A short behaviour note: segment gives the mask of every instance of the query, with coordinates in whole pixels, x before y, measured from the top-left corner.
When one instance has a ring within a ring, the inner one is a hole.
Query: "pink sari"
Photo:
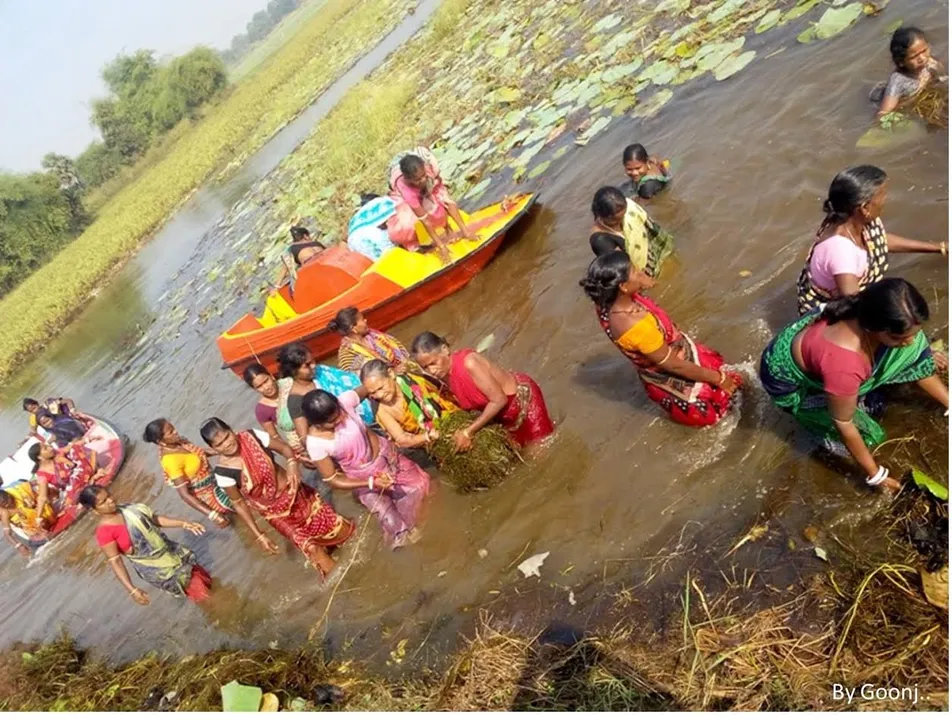
[[[396,202],[396,212],[387,222],[387,231],[392,242],[414,251],[419,245],[417,226],[421,216],[417,211],[421,211],[433,228],[438,230],[446,227],[448,220],[446,205],[453,201],[442,180],[437,160],[430,150],[422,146],[399,155],[392,160],[388,172],[388,178],[391,190],[390,196]],[[424,161],[427,185],[423,190],[415,188],[406,183],[399,166],[400,159],[409,154],[417,155]]]
[[[387,490],[365,487],[354,491],[355,498],[377,517],[390,548],[402,547],[407,541],[407,534],[416,527],[423,501],[429,493],[430,476],[413,461],[398,453],[394,445],[385,437],[376,437],[380,453],[374,458],[368,429],[356,414],[348,396],[357,394],[348,392],[338,398],[345,418],[336,428],[334,440],[324,445],[345,474],[352,478],[366,481],[384,474],[390,475],[394,482]]]

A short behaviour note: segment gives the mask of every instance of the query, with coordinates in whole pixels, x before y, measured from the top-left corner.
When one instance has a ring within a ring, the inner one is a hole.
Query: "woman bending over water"
[[[818,231],[797,284],[798,308],[800,316],[819,309],[821,304],[830,300],[855,294],[883,278],[888,270],[888,253],[947,253],[946,242],[935,244],[905,238],[886,232],[880,216],[886,200],[888,180],[886,173],[876,166],[861,165],[842,171],[833,179],[823,209],[826,215]]]
[[[623,154],[623,165],[626,175],[630,178],[620,188],[627,198],[636,198],[649,199],[664,190],[671,179],[670,168],[670,162],[650,156],[644,146],[640,144],[632,144],[625,148]]]
[[[875,86],[870,95],[871,101],[879,104],[877,117],[881,117],[895,110],[904,102],[912,99],[934,81],[947,81],[940,63],[932,57],[930,45],[923,31],[918,28],[909,26],[897,29],[892,36],[890,44],[890,51],[895,67],[888,80]]]
[[[523,447],[540,442],[555,432],[541,390],[535,381],[527,375],[504,369],[472,349],[451,350],[446,340],[431,332],[423,332],[414,339],[411,349],[414,358],[427,374],[445,382],[460,409],[480,412],[479,416],[466,428],[457,432],[453,438],[457,450],[463,452],[471,448],[474,434],[491,422],[496,421],[506,428],[515,443]]]
[[[303,399],[303,408],[309,427],[306,443],[309,456],[316,463],[323,478],[332,488],[353,491],[356,499],[377,517],[388,545],[393,549],[418,541],[417,521],[422,504],[429,491],[430,476],[410,459],[400,454],[388,439],[369,431],[356,412],[367,391],[362,387],[355,391],[348,391],[336,397],[322,390],[312,390]]]
[[[220,455],[215,469],[216,481],[228,495],[237,515],[253,533],[259,545],[270,554],[278,554],[278,547],[258,527],[251,513],[251,507],[276,530],[295,545],[325,578],[336,565],[328,551],[343,544],[352,534],[354,527],[350,520],[337,514],[331,506],[323,501],[315,490],[301,482],[293,450],[287,445],[258,430],[236,432],[220,419],[213,417],[202,423],[201,434],[203,440]],[[287,470],[276,463],[271,450],[276,450],[287,459]]]
[[[595,303],[600,325],[610,339],[635,367],[650,399],[662,407],[675,422],[693,426],[706,426],[715,424],[729,412],[734,392],[742,385],[741,375],[723,369],[724,361],[719,353],[695,341],[680,331],[661,308],[641,293],[655,284],[644,272],[636,269],[626,254],[617,251],[594,259],[580,284],[590,299]]]
[[[872,284],[858,294],[830,302],[821,313],[812,313],[787,326],[763,352],[760,369],[761,382],[777,406],[793,415],[798,422],[819,438],[827,449],[842,454],[847,451],[867,474],[867,483],[896,489],[900,486],[875,459],[870,451],[886,439],[885,430],[870,416],[883,408],[882,399],[876,391],[887,385],[915,383],[944,408],[949,406],[948,390],[937,375],[932,353],[921,327],[929,316],[929,308],[921,294],[906,280],[890,278]]]
[[[596,192],[592,204],[592,211],[595,221],[591,231],[590,244],[595,255],[601,255],[620,250],[628,255],[636,269],[646,272],[651,277],[658,277],[663,262],[673,249],[673,238],[652,220],[643,208],[634,201],[626,198],[619,188],[603,187]]]
[[[118,505],[105,488],[93,486],[84,489],[79,496],[79,503],[95,511],[100,520],[95,532],[96,539],[117,578],[136,603],[147,606],[150,601],[147,592],[133,585],[123,560],[130,561],[138,576],[153,587],[178,597],[185,597],[197,603],[204,601],[208,596],[212,579],[205,569],[199,565],[191,550],[169,539],[162,530],[172,528],[181,528],[195,535],[204,534],[204,527],[200,524],[155,514],[153,510],[144,504]]]
[[[162,417],[151,422],[146,426],[143,436],[144,441],[158,446],[160,463],[165,479],[166,485],[175,489],[184,503],[199,512],[220,527],[226,527],[229,523],[229,516],[234,512],[226,492],[217,486],[208,459],[208,453],[181,436],[170,422]]]

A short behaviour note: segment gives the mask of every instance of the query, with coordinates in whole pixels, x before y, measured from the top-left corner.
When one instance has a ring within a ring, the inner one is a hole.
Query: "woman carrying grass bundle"
[[[354,391],[348,391],[336,397],[322,390],[314,390],[305,395],[303,409],[309,428],[306,443],[309,456],[316,463],[323,478],[332,488],[353,491],[355,498],[377,518],[389,546],[394,549],[416,542],[420,535],[417,529],[418,516],[424,500],[429,493],[429,475],[410,459],[400,454],[389,440],[370,431],[357,414],[357,408],[366,395],[366,389],[361,387]]]
[[[350,520],[339,515],[330,504],[324,502],[315,490],[301,482],[298,463],[290,446],[257,430],[235,432],[228,424],[213,416],[204,422],[200,431],[203,439],[220,456],[215,471],[217,484],[225,490],[238,516],[254,535],[259,545],[269,554],[278,554],[278,546],[260,530],[251,512],[251,507],[276,530],[295,545],[324,578],[337,566],[328,551],[343,544],[353,534],[354,526]],[[287,458],[287,470],[274,461],[273,450]]]
[[[328,325],[329,329],[343,336],[338,355],[338,365],[343,370],[358,373],[366,362],[376,359],[381,360],[401,374],[409,371],[420,371],[407,350],[397,338],[387,334],[370,328],[364,315],[354,307],[348,307],[339,311],[333,320]]]
[[[592,203],[592,211],[595,222],[591,230],[590,245],[595,255],[599,256],[618,250],[624,251],[630,258],[636,269],[646,272],[650,277],[657,277],[660,272],[662,263],[673,250],[673,238],[656,224],[638,203],[626,197],[618,188],[607,186],[597,190]]]
[[[503,369],[472,349],[464,349],[452,352],[446,340],[431,332],[423,332],[414,339],[411,349],[414,358],[427,374],[445,382],[450,392],[461,409],[480,413],[470,424],[454,433],[453,439],[456,451],[465,452],[472,448],[475,434],[492,422],[498,422],[507,430],[517,446],[524,447],[540,442],[554,433],[554,426],[549,416],[541,389],[529,375]]]
[[[181,436],[170,422],[162,417],[147,424],[143,436],[144,441],[158,446],[160,463],[167,486],[174,488],[184,503],[205,516],[219,527],[226,527],[233,510],[230,500],[224,490],[217,486],[208,459],[208,453]]]
[[[475,235],[469,230],[455,201],[444,184],[436,158],[428,148],[421,146],[411,151],[398,154],[391,162],[388,168],[388,179],[392,198],[396,203],[395,213],[387,222],[388,232],[392,242],[409,250],[419,250],[421,240],[425,239],[417,229],[418,223],[437,247],[443,259],[448,260],[447,244],[458,237],[475,240]],[[451,217],[457,225],[459,233],[451,232],[447,222]]]
[[[588,297],[595,303],[600,325],[608,337],[634,365],[650,400],[661,406],[676,423],[692,426],[710,426],[722,419],[730,409],[734,393],[742,384],[742,376],[724,369],[724,360],[718,352],[697,342],[679,330],[664,311],[642,293],[655,284],[643,271],[638,271],[624,253],[617,251],[597,258],[590,265],[586,276],[580,283]]]
[[[410,374],[398,374],[383,361],[373,360],[363,366],[360,373],[362,382],[370,397],[377,401],[377,421],[397,447],[409,449],[423,448],[437,463],[453,486],[462,491],[495,486],[508,474],[519,460],[508,435],[500,426],[491,424],[473,434],[473,448],[465,453],[457,453],[452,439],[455,429],[463,430],[472,423],[477,415],[465,412],[444,396],[433,383],[421,376]]]
[[[764,351],[761,361],[760,377],[765,389],[778,407],[790,414],[834,453],[851,455],[866,473],[868,485],[898,489],[899,483],[874,459],[871,450],[886,439],[885,430],[870,416],[885,409],[879,390],[888,385],[914,383],[948,411],[948,390],[936,374],[936,364],[921,326],[929,317],[928,305],[916,288],[904,280],[891,278],[874,283],[859,293],[829,303],[822,312],[808,314],[783,329]]]
[[[888,253],[940,253],[947,256],[947,243],[931,243],[908,239],[886,232],[880,216],[886,200],[888,178],[883,170],[870,164],[849,168],[837,174],[832,182],[823,208],[825,215],[797,282],[798,312],[802,315],[818,310],[823,302],[856,294],[869,285],[882,279],[888,269]]]
[[[202,535],[205,531],[201,524],[158,515],[145,504],[118,505],[105,487],[89,486],[80,493],[79,501],[83,506],[94,510],[99,517],[99,523],[95,531],[96,539],[117,578],[135,602],[141,605],[148,605],[150,601],[147,592],[133,585],[123,559],[129,560],[139,577],[152,586],[177,597],[184,597],[199,604],[208,598],[212,579],[205,569],[199,565],[191,550],[167,538],[162,529],[181,528],[194,535]]]
[[[876,117],[881,117],[895,111],[901,104],[909,102],[935,81],[948,82],[948,77],[944,76],[942,66],[931,54],[931,47],[923,31],[915,27],[908,26],[899,28],[893,33],[890,43],[890,50],[895,68],[887,81],[876,85],[870,95],[870,100],[880,106]]]

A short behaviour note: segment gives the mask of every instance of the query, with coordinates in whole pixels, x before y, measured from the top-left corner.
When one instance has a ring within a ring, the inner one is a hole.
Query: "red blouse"
[[[806,372],[822,380],[825,392],[831,395],[847,397],[857,395],[861,385],[870,375],[872,371],[871,364],[865,354],[842,348],[824,337],[823,334],[828,326],[825,321],[819,320],[804,332],[801,343],[801,352]]]
[[[113,541],[117,544],[120,553],[125,554],[131,550],[132,546],[131,539],[127,527],[123,522],[119,524],[107,524],[99,525],[96,529],[96,539],[100,547],[104,547]]]

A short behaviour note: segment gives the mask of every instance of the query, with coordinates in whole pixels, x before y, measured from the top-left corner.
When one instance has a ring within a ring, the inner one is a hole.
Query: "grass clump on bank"
[[[170,710],[221,710],[220,687],[234,680],[277,695],[282,708],[313,708],[327,699],[329,685],[344,691],[339,710],[562,710],[621,711],[644,710],[883,710],[940,709],[946,704],[948,680],[948,631],[946,614],[925,602],[916,586],[916,571],[903,565],[880,565],[855,574],[837,572],[817,577],[797,596],[758,610],[753,594],[738,585],[710,598],[694,576],[687,574],[665,631],[654,636],[625,621],[609,633],[586,637],[524,636],[496,627],[485,617],[476,634],[441,673],[425,670],[400,679],[384,679],[353,661],[326,660],[318,650],[220,651],[178,660],[150,656],[126,665],[112,666],[91,659],[66,637],[40,648],[15,648],[0,657],[0,707],[7,710],[153,710],[161,697],[173,693]],[[834,682],[850,687],[918,688],[915,705],[912,696],[839,699],[831,693]]]
[[[4,321],[4,331],[0,338],[0,377],[9,374],[29,351],[45,343],[70,317],[114,267],[164,221],[203,182],[224,166],[237,166],[305,108],[368,48],[398,23],[412,3],[407,0],[328,0],[297,35],[209,111],[204,118],[175,142],[165,154],[100,209],[99,217],[82,235],[0,301],[0,316]]]

